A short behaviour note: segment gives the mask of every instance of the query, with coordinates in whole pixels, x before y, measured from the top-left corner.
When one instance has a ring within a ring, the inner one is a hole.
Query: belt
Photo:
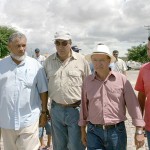
[[[67,107],[65,108],[70,107],[75,108],[80,106],[81,102],[82,101],[78,101],[72,104],[64,104],[56,103],[53,99],[52,102],[59,106],[63,107]]]
[[[104,130],[107,129],[115,128],[121,124],[123,124],[125,122],[123,121],[116,124],[110,125],[106,125],[96,124],[92,124],[91,122],[89,123],[96,127],[101,128]]]

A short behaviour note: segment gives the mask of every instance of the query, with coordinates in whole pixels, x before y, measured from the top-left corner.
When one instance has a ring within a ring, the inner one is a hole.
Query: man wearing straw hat
[[[108,47],[102,44],[98,44],[91,55],[91,59],[94,67],[95,73],[86,77],[83,83],[82,90],[81,107],[79,124],[81,127],[82,141],[84,145],[86,145],[88,150],[98,149],[105,150],[126,150],[127,146],[127,138],[125,126],[124,122],[127,118],[126,117],[126,107],[132,119],[132,125],[136,126],[135,135],[135,144],[137,148],[142,147],[144,143],[143,127],[145,124],[143,120],[139,104],[135,94],[132,87],[130,83],[125,76],[118,72],[111,71],[109,67],[110,63],[115,61],[115,58],[111,54]],[[87,133],[85,131],[87,125]]]

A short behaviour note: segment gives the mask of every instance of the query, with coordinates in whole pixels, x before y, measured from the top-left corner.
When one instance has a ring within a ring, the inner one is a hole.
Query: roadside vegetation
[[[146,48],[146,44],[142,45],[144,44],[139,44],[141,45],[131,47],[130,50],[129,48],[125,58],[122,58],[126,61],[133,61],[141,63],[144,63],[150,61],[150,60],[147,55]],[[8,38],[12,33],[17,32],[17,30],[11,27],[4,26],[0,26],[0,58],[4,58],[5,56],[9,55],[9,52],[7,46]]]
[[[12,33],[17,32],[14,28],[4,26],[0,26],[0,58],[2,58],[8,55],[9,53],[7,46],[8,38]]]
[[[128,61],[133,61],[143,63],[149,62],[150,60],[150,58],[148,58],[147,53],[147,49],[146,44],[143,45],[141,44],[137,46],[134,46],[130,49],[128,49],[127,58]]]

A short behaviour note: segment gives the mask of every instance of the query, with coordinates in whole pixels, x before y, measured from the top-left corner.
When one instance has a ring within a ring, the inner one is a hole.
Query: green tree
[[[0,58],[2,58],[8,55],[9,53],[7,46],[8,38],[12,33],[17,32],[16,30],[10,27],[4,26],[0,26]]]
[[[147,55],[147,50],[146,45],[143,45],[141,44],[137,46],[134,46],[130,49],[128,49],[127,57],[129,61],[130,60],[138,62],[145,63],[149,61],[150,61],[150,60]]]

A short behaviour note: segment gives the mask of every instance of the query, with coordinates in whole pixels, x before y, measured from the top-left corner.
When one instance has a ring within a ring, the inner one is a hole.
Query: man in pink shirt
[[[145,111],[144,119],[146,124],[145,128],[147,136],[149,149],[150,149],[150,62],[149,62],[145,64],[141,67],[141,68],[139,73],[135,87],[135,90],[139,91],[138,94],[138,99],[141,107],[142,113],[143,115]],[[150,36],[148,39],[147,50],[147,54],[149,58],[150,56]]]
[[[126,76],[118,72],[111,71],[109,68],[109,64],[115,61],[115,58],[111,54],[108,47],[102,44],[98,44],[96,48],[91,55],[91,59],[94,66],[95,73],[86,77],[83,83],[82,90],[82,95],[80,117],[79,124],[81,127],[82,141],[84,145],[86,145],[88,150],[93,150],[97,149],[106,150],[126,150],[127,146],[127,138],[125,126],[124,122],[127,118],[126,117],[126,106],[132,119],[133,126],[136,126],[135,137],[135,144],[138,149],[143,146],[144,142],[143,127],[145,124],[143,120],[142,115],[138,101],[132,87],[130,83],[127,79]],[[87,127],[87,134],[86,131],[86,125]]]

